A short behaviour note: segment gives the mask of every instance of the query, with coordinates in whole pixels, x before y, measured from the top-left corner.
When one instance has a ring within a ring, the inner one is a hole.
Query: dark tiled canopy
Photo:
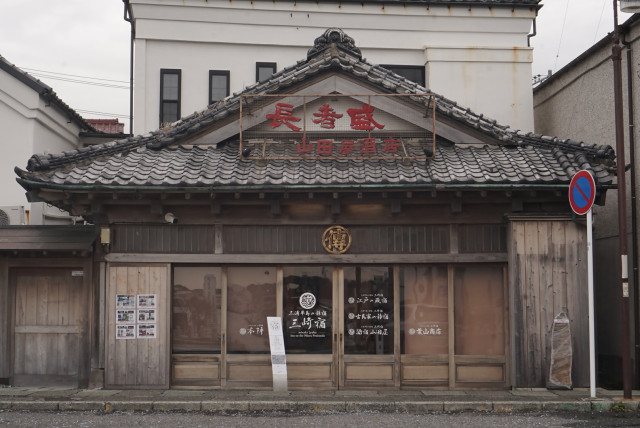
[[[470,187],[542,187],[567,185],[575,172],[582,169],[590,170],[601,188],[611,187],[613,181],[609,170],[616,155],[609,145],[588,145],[581,142],[527,133],[512,129],[436,94],[436,114],[472,134],[481,135],[491,143],[484,145],[457,144],[439,137],[434,159],[408,161],[372,159],[330,159],[269,160],[265,163],[240,158],[237,137],[212,146],[181,146],[184,141],[205,133],[219,121],[238,114],[240,95],[284,93],[291,92],[297,84],[329,72],[343,74],[377,88],[380,93],[433,94],[428,90],[388,70],[364,61],[353,40],[338,29],[330,29],[317,39],[306,59],[207,108],[182,119],[166,128],[142,135],[54,155],[34,155],[29,160],[26,171],[16,168],[20,183],[28,190],[43,188],[98,190],[102,189],[117,190],[180,188],[219,190],[317,188],[360,186],[385,188],[397,186],[430,188],[435,186]],[[294,156],[295,146],[290,144],[269,144],[273,157]],[[415,97],[416,108],[424,109],[423,98]]]

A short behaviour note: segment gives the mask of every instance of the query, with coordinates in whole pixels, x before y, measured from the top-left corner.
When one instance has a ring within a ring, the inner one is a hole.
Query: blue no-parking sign
[[[569,201],[572,209],[576,214],[581,215],[586,214],[591,209],[595,199],[595,182],[591,174],[586,170],[581,170],[573,176],[569,188]]]

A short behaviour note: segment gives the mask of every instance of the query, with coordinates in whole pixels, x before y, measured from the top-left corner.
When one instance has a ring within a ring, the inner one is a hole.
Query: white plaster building
[[[56,153],[77,149],[84,145],[104,141],[104,138],[114,138],[114,134],[101,133],[92,126],[58,97],[51,87],[36,79],[0,56],[0,126],[3,131],[3,151],[0,160],[0,182],[4,183],[0,190],[0,225],[31,224],[68,224],[74,221],[68,214],[42,202],[28,201],[23,188],[15,182],[14,166],[23,166],[25,158],[37,153],[42,154]]]
[[[203,109],[217,96],[228,95],[256,82],[261,66],[266,76],[302,58],[317,35],[332,27],[340,28],[356,40],[368,62],[387,66],[400,74],[406,73],[426,87],[501,123],[526,131],[533,131],[533,110],[531,88],[532,49],[528,45],[528,38],[538,7],[538,0],[416,1],[402,3],[397,1],[335,2],[285,1],[124,0],[135,27],[135,52],[134,135],[158,129],[161,124]],[[164,92],[161,88],[161,75],[164,80]]]

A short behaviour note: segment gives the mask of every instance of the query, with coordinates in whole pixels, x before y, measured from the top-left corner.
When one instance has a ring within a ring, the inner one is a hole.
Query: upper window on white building
[[[176,122],[180,117],[181,85],[181,70],[177,69],[160,69],[160,125]]]
[[[277,64],[273,62],[256,62],[256,81],[260,82],[268,78],[276,72],[277,68]]]
[[[219,101],[229,96],[230,92],[230,74],[229,70],[209,70],[209,104]]]
[[[400,75],[411,81],[412,81],[422,86],[425,86],[425,66],[397,65],[380,65],[383,67],[394,72],[395,73]]]

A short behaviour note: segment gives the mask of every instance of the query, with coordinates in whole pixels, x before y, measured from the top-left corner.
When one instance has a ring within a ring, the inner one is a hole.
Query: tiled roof
[[[0,55],[0,69],[8,73],[21,82],[35,91],[46,101],[57,106],[74,122],[83,130],[87,130],[93,132],[101,132],[96,129],[74,110],[60,99],[51,87],[50,87],[8,61]]]
[[[371,160],[269,160],[265,167],[252,160],[240,159],[233,143],[209,147],[174,148],[186,139],[204,132],[217,121],[239,113],[240,94],[235,94],[201,111],[184,118],[167,128],[143,135],[88,147],[56,155],[35,155],[29,160],[26,171],[16,170],[24,187],[122,187],[141,186],[174,187],[224,186],[240,188],[247,186],[277,187],[302,185],[315,186],[361,184],[387,186],[393,184],[428,186],[434,184],[534,185],[567,184],[578,169],[590,169],[599,185],[606,186],[613,182],[604,164],[609,163],[616,157],[609,145],[589,145],[579,142],[521,132],[502,125],[436,94],[437,117],[442,117],[472,132],[482,133],[495,143],[481,148],[462,145],[454,146],[443,140],[439,142],[435,158],[427,161],[415,161],[409,166],[397,161]],[[317,39],[306,59],[275,74],[269,79],[246,88],[241,94],[261,94],[286,93],[293,86],[326,71],[343,73],[377,86],[381,92],[411,94],[432,94],[428,90],[388,70],[364,61],[353,41],[340,30],[330,29]],[[414,103],[424,103],[423,98],[415,97]],[[282,144],[278,150],[291,150]]]
[[[158,150],[142,146],[125,154],[79,164],[72,168],[50,169],[36,174],[38,180],[54,186],[79,186],[100,189],[111,189],[115,187],[168,187],[213,189],[251,188],[272,189],[295,187],[314,188],[341,188],[350,186],[385,187],[397,185],[430,187],[436,185],[480,185],[495,186],[568,184],[573,174],[584,168],[590,168],[601,185],[609,184],[611,180],[608,172],[602,165],[590,163],[587,156],[582,153],[567,154],[559,148],[550,149],[532,145],[468,147],[464,148],[451,144],[438,144],[434,158],[409,162],[386,159],[351,159],[347,156],[340,160],[316,160],[273,159],[263,163],[240,158],[237,141],[218,148],[212,146],[185,148],[181,146]],[[270,144],[267,150],[266,157],[296,157],[295,144]],[[409,152],[409,156],[422,156],[414,147],[414,153]],[[31,179],[34,175],[22,173],[22,177]]]

